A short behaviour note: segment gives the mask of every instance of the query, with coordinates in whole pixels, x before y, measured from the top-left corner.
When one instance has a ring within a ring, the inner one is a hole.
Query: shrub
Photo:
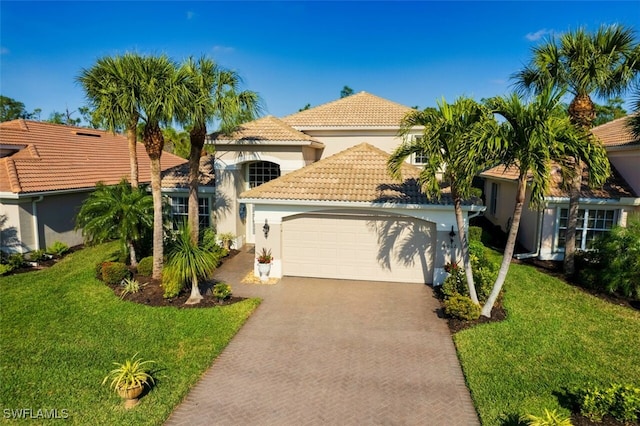
[[[6,260],[6,264],[10,266],[11,270],[16,269],[17,269],[23,266],[24,262],[24,255],[20,253],[14,253],[10,255],[9,255]]]
[[[219,299],[219,300],[223,300],[226,299],[231,296],[232,292],[232,289],[230,285],[225,283],[220,282],[220,283],[215,284],[212,291],[213,296]]]
[[[55,241],[51,246],[46,249],[48,253],[59,257],[63,255],[69,251],[69,247],[68,245],[64,243],[59,241]]]
[[[0,263],[0,276],[7,274],[10,272],[14,269],[11,265],[2,263]]]
[[[121,262],[103,262],[101,268],[102,279],[106,283],[111,285],[120,283],[121,281],[130,276],[130,272],[127,267],[127,265]]]
[[[481,227],[475,226],[470,226],[469,229],[469,240],[472,241],[481,241],[483,229]]]
[[[486,249],[482,243],[478,241],[471,241],[469,245],[470,253],[470,259],[473,273],[474,283],[479,301],[482,303],[487,299],[492,289],[499,270],[499,265],[489,259],[486,253]],[[450,263],[445,265],[445,270],[450,274],[445,280],[441,288],[441,292],[445,298],[458,294],[464,296],[469,296],[468,286],[463,268],[455,263]]]
[[[572,426],[570,418],[562,417],[556,413],[556,410],[549,411],[545,408],[545,415],[538,417],[530,414],[523,416],[522,420],[525,421],[528,426]]]
[[[640,420],[640,389],[629,385],[613,384],[609,387],[604,389],[596,386],[589,386],[576,392],[581,414],[597,422],[601,421],[603,416],[610,415],[617,420],[623,422],[632,422]]]
[[[445,271],[449,273],[449,275],[445,280],[441,288],[442,293],[445,298],[449,298],[455,295],[469,296],[466,279],[464,275],[464,270],[454,263],[449,263],[444,266]]]
[[[474,304],[469,297],[458,294],[455,294],[444,301],[444,309],[446,314],[456,318],[469,321],[478,319],[481,313],[481,309],[479,305]]]
[[[586,253],[581,253],[577,258],[578,276],[584,286],[619,295],[629,299],[640,300],[640,218],[630,218],[626,228],[620,227],[615,227],[609,232],[602,235],[593,242],[592,247],[593,251]]]
[[[137,270],[138,274],[146,276],[151,276],[153,271],[153,256],[143,257],[138,263],[138,265]]]
[[[46,250],[40,249],[36,250],[33,250],[33,251],[29,253],[29,259],[34,262],[38,262],[44,260],[45,260],[46,256],[45,251]]]
[[[163,297],[169,299],[178,296],[184,287],[184,282],[176,271],[170,267],[165,267],[163,270],[162,283],[163,289],[164,287]]]

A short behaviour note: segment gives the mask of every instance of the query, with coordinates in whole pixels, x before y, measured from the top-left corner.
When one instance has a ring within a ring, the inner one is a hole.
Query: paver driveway
[[[261,297],[265,300],[166,423],[170,425],[325,425],[479,425],[445,321],[437,318],[438,305],[428,285],[330,280],[286,277],[278,285],[266,286],[232,284],[236,295]],[[233,261],[244,261],[239,254]]]

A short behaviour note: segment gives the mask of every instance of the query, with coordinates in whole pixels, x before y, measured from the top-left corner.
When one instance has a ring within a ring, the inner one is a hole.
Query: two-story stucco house
[[[587,250],[592,240],[599,235],[608,231],[615,225],[625,225],[629,213],[640,212],[640,141],[634,138],[626,125],[626,116],[597,127],[591,130],[605,146],[612,168],[612,175],[602,188],[594,189],[589,188],[583,183],[579,204],[579,213],[576,237],[576,249]],[[543,260],[562,260],[564,256],[564,238],[568,213],[569,200],[568,193],[561,188],[559,170],[556,166],[552,171],[552,183],[543,209],[539,211],[528,208],[528,201],[523,212],[517,240],[528,252],[522,254],[518,257],[537,257]],[[487,209],[484,216],[507,232],[513,212],[518,175],[517,170],[498,166],[481,174],[485,181],[485,193]]]
[[[416,183],[422,158],[415,158],[403,168],[403,181],[395,181],[388,176],[386,165],[390,154],[403,140],[398,136],[399,124],[410,108],[365,92],[353,95],[281,118],[269,116],[247,123],[230,136],[212,134],[208,142],[216,147],[216,219],[218,232],[231,232],[237,235],[236,245],[255,244],[256,251],[266,248],[274,254],[271,276],[279,277],[283,275],[439,284],[444,278],[443,265],[459,254],[451,231],[456,229],[453,207],[447,188],[441,200],[428,200]],[[464,208],[466,219],[483,211],[484,206],[468,203]]]

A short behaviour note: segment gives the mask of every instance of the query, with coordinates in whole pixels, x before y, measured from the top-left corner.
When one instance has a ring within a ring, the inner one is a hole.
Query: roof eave
[[[453,208],[453,204],[413,204],[391,203],[384,203],[360,201],[336,201],[314,200],[278,199],[253,198],[238,198],[239,203],[265,205],[293,205],[306,206],[329,207],[352,207],[385,208],[420,209],[427,208],[437,210],[449,210]],[[462,206],[462,211],[467,211],[478,212],[486,210],[486,206],[472,204]]]
[[[254,144],[243,143],[239,140],[216,140],[214,141],[208,141],[205,143],[215,146],[219,145],[222,146],[288,146],[308,146],[314,148],[324,148],[325,144],[321,142],[312,140],[256,140]]]

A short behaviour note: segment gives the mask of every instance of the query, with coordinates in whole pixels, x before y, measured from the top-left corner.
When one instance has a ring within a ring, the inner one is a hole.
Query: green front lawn
[[[506,321],[478,326],[455,334],[454,339],[467,381],[484,426],[513,424],[506,421],[527,413],[542,415],[545,409],[555,409],[568,416],[570,412],[559,403],[567,389],[583,386],[589,382],[606,385],[615,382],[640,386],[640,312],[611,304],[587,294],[529,266],[511,265],[505,288],[504,305],[508,313]]]
[[[38,410],[57,410],[60,416],[65,409],[74,424],[161,424],[228,343],[259,303],[255,298],[224,307],[199,309],[157,308],[122,301],[114,295],[112,290],[94,278],[94,265],[118,249],[115,244],[107,244],[74,253],[50,269],[0,278],[0,404],[5,422],[8,410],[31,409],[34,417]],[[155,385],[135,409],[123,410],[121,399],[110,389],[100,384],[114,361],[122,361],[137,352],[145,359],[156,360]]]

